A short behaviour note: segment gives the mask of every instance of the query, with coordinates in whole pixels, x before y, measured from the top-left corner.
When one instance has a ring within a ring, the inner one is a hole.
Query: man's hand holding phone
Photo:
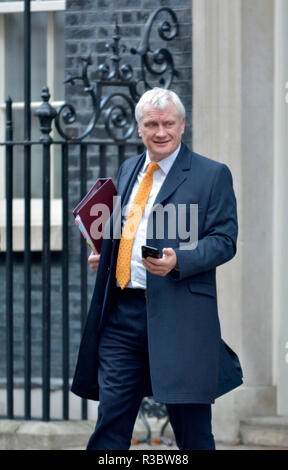
[[[171,248],[163,248],[162,252],[163,254],[162,258],[160,258],[160,254],[159,250],[155,249],[156,248],[146,246],[142,246],[142,262],[145,267],[150,273],[161,276],[165,276],[173,269],[177,266],[177,257],[175,251]]]

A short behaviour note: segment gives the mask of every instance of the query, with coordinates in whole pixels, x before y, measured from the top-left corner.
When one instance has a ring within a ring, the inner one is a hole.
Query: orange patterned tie
[[[121,240],[120,241],[118,255],[116,269],[116,278],[121,288],[124,289],[130,279],[131,273],[131,259],[132,249],[136,233],[140,222],[152,187],[154,170],[155,172],[160,166],[156,163],[150,163],[146,171],[145,175],[140,184],[132,204],[127,218],[123,228]]]

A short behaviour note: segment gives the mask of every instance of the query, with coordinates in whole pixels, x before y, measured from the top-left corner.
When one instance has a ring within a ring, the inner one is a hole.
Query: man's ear
[[[182,135],[184,133],[185,129],[186,122],[186,118],[183,118],[182,125]]]
[[[138,134],[141,138],[142,137],[141,134],[141,130],[139,125],[138,128]]]

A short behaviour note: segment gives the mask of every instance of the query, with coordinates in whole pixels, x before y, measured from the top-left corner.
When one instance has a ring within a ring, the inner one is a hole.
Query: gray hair
[[[171,102],[175,104],[176,111],[180,119],[184,119],[186,114],[184,106],[182,102],[176,93],[170,90],[156,87],[147,91],[142,95],[135,108],[135,117],[138,124],[142,118],[143,108],[146,104],[150,104],[157,109],[164,110]]]

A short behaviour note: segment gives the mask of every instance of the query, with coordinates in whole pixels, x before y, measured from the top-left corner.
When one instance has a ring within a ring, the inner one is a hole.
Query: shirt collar
[[[172,154],[165,158],[157,162],[162,171],[167,175],[173,164],[179,152],[181,146],[181,142],[178,147]],[[145,172],[147,168],[147,167],[151,162],[148,150],[146,152],[146,158],[144,163],[143,170]]]

